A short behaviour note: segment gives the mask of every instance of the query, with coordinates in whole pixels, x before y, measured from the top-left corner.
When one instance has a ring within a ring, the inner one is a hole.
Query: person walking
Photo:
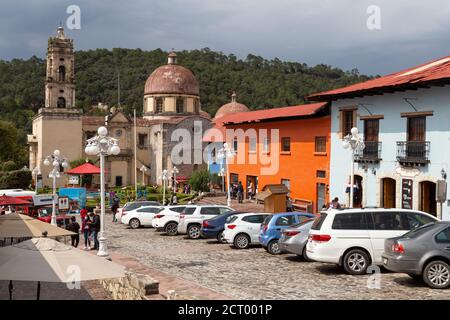
[[[330,209],[341,209],[341,205],[340,205],[338,197],[335,197],[332,201],[330,205]]]
[[[177,197],[175,192],[174,194],[173,192],[172,199],[172,205],[177,205],[178,203]]]
[[[83,218],[83,215],[82,218],[82,226],[81,228],[83,232],[84,242],[84,248],[82,249],[86,250],[90,249],[91,244],[90,237],[90,225],[91,221],[89,215],[86,213]],[[85,209],[87,213],[87,211],[85,208],[84,211]]]
[[[243,197],[244,189],[241,181],[240,180],[238,184],[237,191],[238,203],[242,203],[243,201]]]
[[[116,215],[117,209],[119,208],[120,204],[120,198],[116,195],[114,195],[114,198],[112,200],[112,205],[111,209],[112,209],[113,218],[112,222],[117,222]]]
[[[68,230],[73,232],[77,234],[75,235],[71,235],[71,245],[76,248],[77,248],[79,243],[80,237],[79,235],[80,227],[79,223],[76,221],[76,217],[72,215],[71,220],[71,221],[67,227]]]
[[[289,212],[293,212],[294,210],[291,198],[290,197],[286,195],[286,211]]]
[[[253,183],[250,181],[249,181],[247,190],[248,196],[248,197],[251,201],[253,198]]]
[[[100,230],[100,216],[97,214],[93,212],[90,213],[91,220],[90,225],[89,225],[92,237],[94,242],[94,246],[93,250],[99,250],[99,247],[98,234]]]

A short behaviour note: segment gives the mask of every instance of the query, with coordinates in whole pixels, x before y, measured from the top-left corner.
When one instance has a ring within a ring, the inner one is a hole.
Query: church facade
[[[29,155],[29,167],[32,169],[37,167],[42,174],[42,186],[51,186],[51,179],[47,177],[51,169],[43,165],[43,160],[57,148],[68,161],[80,159],[91,159],[98,165],[98,158],[86,155],[84,151],[86,140],[95,135],[99,126],[107,127],[110,135],[119,140],[120,154],[106,157],[106,182],[109,187],[132,185],[136,178],[139,183],[156,185],[162,183],[160,177],[163,170],[167,169],[170,173],[175,165],[179,169],[178,180],[188,179],[193,171],[204,165],[203,158],[194,157],[194,152],[190,152],[189,159],[184,155],[184,163],[174,163],[171,155],[174,147],[184,144],[192,151],[202,152],[204,145],[196,139],[195,133],[204,131],[211,126],[210,116],[201,109],[198,81],[190,70],[178,64],[175,51],[169,54],[167,64],[155,69],[146,81],[143,99],[143,116],[135,120],[122,112],[119,108],[111,108],[110,116],[85,116],[75,105],[75,68],[73,40],[66,38],[64,29],[60,26],[55,37],[51,37],[48,43],[45,94],[45,106],[39,109],[38,114],[33,118],[32,133],[28,135]],[[189,140],[173,139],[175,133],[181,129],[189,133]],[[68,180],[63,177],[56,182],[58,187],[66,185]],[[148,170],[143,173],[139,170],[144,165]],[[136,168],[135,165],[135,149],[136,151]]]

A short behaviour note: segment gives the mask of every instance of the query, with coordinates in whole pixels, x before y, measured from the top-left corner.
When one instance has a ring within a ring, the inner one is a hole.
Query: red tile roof
[[[316,101],[322,101],[335,100],[339,98],[343,98],[366,95],[376,92],[390,92],[408,89],[414,89],[420,87],[424,87],[435,84],[450,84],[450,55],[415,67],[374,79],[345,87],[324,92],[314,94],[308,97],[309,100]]]
[[[278,108],[259,110],[252,111],[246,112],[241,112],[233,114],[226,115],[219,119],[224,125],[231,124],[235,124],[256,122],[267,121],[274,121],[279,120],[285,118],[290,118],[305,117],[314,115],[323,109],[327,104],[327,102],[322,102],[318,103],[308,104],[303,105],[291,106]]]

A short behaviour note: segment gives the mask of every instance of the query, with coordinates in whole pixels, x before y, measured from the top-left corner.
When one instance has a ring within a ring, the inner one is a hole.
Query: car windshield
[[[308,219],[296,224],[291,226],[291,228],[297,228],[309,223],[313,223],[311,222],[315,221],[315,218],[310,218],[312,219]]]
[[[226,223],[227,224],[229,224],[235,222],[238,217],[236,215],[232,215],[228,217],[227,216]]]
[[[437,222],[432,222],[412,230],[403,235],[402,237],[409,239],[415,238],[425,233],[433,227],[436,223]]]
[[[273,217],[273,215],[270,215],[266,217],[263,222],[262,225],[268,225]]]
[[[322,225],[325,220],[327,216],[327,214],[325,213],[321,213],[321,215],[317,218],[315,220],[311,228],[313,230],[320,230]]]

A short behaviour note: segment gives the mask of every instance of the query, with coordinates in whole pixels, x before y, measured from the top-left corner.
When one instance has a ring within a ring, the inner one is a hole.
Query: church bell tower
[[[71,109],[75,107],[75,82],[74,61],[73,40],[65,37],[64,31],[64,27],[58,27],[56,37],[50,37],[48,41],[47,62],[45,93],[45,108]]]
[[[52,186],[52,179],[48,176],[52,166],[44,166],[43,161],[45,157],[52,154],[56,148],[70,161],[81,158],[84,143],[83,139],[82,122],[82,111],[75,107],[75,82],[74,59],[74,47],[72,39],[66,38],[63,27],[58,27],[56,36],[50,37],[48,41],[47,62],[45,85],[45,105],[39,109],[37,114],[33,118],[32,129],[32,133],[28,135],[29,155],[29,168],[38,168],[42,174],[42,186]],[[66,182],[66,178],[61,178],[56,181],[58,187],[64,186]]]

